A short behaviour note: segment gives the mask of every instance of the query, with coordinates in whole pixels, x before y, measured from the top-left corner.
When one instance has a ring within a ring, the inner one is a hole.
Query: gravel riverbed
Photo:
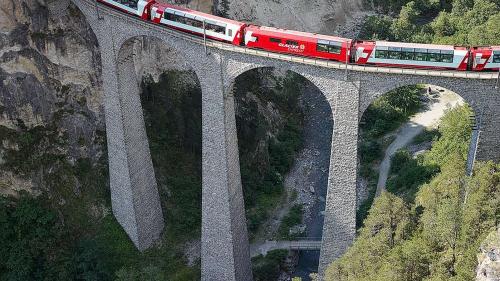
[[[323,213],[325,206],[325,201],[327,188],[329,168],[333,122],[332,115],[332,111],[328,102],[320,91],[315,87],[311,85],[304,90],[302,98],[302,102],[305,108],[304,141],[304,147],[299,153],[291,170],[285,179],[285,187],[290,195],[294,189],[297,193],[296,203],[304,204],[304,223],[306,227],[306,236],[312,238],[318,238],[322,236],[323,220]],[[319,251],[305,251],[300,253],[299,260],[294,276],[302,277],[303,281],[309,280],[309,273],[316,272],[319,260]]]

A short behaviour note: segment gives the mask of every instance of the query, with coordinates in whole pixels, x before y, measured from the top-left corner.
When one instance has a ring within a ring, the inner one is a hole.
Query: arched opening
[[[369,213],[358,230],[356,239],[345,255],[330,264],[325,274],[327,279],[340,280],[353,276],[359,279],[418,280],[440,278],[451,279],[457,276],[473,280],[477,273],[477,245],[482,243],[487,234],[498,229],[496,216],[485,209],[498,205],[498,165],[492,162],[484,163],[478,162],[473,173],[468,173],[466,168],[477,127],[474,110],[457,95],[442,87],[430,85],[414,85],[402,87],[387,93],[373,103],[363,116],[360,143],[361,170],[360,174],[366,173],[361,169],[368,167],[377,179],[372,182],[372,196],[375,195],[378,174],[386,158],[390,166],[386,169],[388,177],[384,188],[370,206]],[[470,100],[470,93],[462,93],[466,101]],[[387,125],[386,121],[399,122]],[[476,111],[482,107],[474,104]]]
[[[146,179],[156,181],[165,227],[156,247],[149,250],[161,258],[150,261],[166,279],[172,279],[181,272],[186,279],[200,279],[201,199],[201,89],[199,80],[193,69],[187,65],[182,54],[156,38],[142,36],[132,38],[124,43],[118,55],[118,74],[120,86],[121,104],[123,108],[125,129],[132,128],[130,134],[136,134],[139,124],[135,124],[132,119],[128,125],[126,118],[133,118],[133,112],[141,108],[143,122],[155,177]],[[140,270],[147,271],[149,265],[143,265]],[[136,102],[130,96],[136,96]],[[131,111],[132,117],[127,115]]]
[[[440,124],[444,118],[458,118],[459,120],[451,121],[458,130],[465,130],[463,137],[459,141],[466,142],[466,146],[458,149],[466,161],[470,143],[471,129],[474,124],[474,113],[461,96],[443,87],[425,84],[403,86],[392,90],[376,98],[363,113],[360,123],[358,154],[359,163],[357,188],[358,194],[358,203],[357,224],[359,228],[365,219],[375,197],[386,190],[404,198],[408,202],[413,202],[419,186],[427,182],[438,172],[437,162],[436,156],[429,156],[432,148],[441,137]]]
[[[292,253],[292,262],[289,269],[274,266],[271,271],[264,270],[272,263],[281,263],[288,255],[288,250],[278,250],[265,257],[258,257],[260,247],[268,241],[321,240],[323,224],[323,214],[328,183],[333,122],[331,107],[323,94],[314,84],[302,76],[292,71],[278,71],[272,68],[256,68],[243,73],[236,78],[232,90],[235,100],[240,166],[246,211],[246,215],[253,259],[254,279],[259,280],[270,280],[281,273],[302,277],[306,281],[310,272],[317,272],[320,251],[305,251]],[[277,255],[278,259],[270,260]],[[265,275],[269,279],[262,279]]]

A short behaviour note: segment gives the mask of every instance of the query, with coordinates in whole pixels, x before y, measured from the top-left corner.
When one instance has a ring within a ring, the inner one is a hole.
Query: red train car
[[[354,62],[357,64],[370,64],[390,67],[409,68],[438,69],[444,69],[467,70],[469,53],[466,47],[457,47],[446,45],[420,44],[380,41],[357,41],[354,46]]]
[[[302,56],[319,58],[344,62],[349,61],[350,51],[352,40],[333,36],[322,35],[296,31],[260,26],[250,25],[245,30],[245,45],[249,48],[255,48],[275,52]]]
[[[155,23],[164,25],[170,28],[176,29],[185,32],[201,36],[205,33],[208,38],[221,41],[229,42],[236,45],[241,45],[243,42],[243,35],[246,24],[241,22],[236,21],[180,7],[166,4],[155,3],[151,8],[151,20]]]
[[[155,2],[155,0],[97,0],[97,1],[126,13],[134,15],[139,17],[145,20],[150,20],[149,12],[150,8]]]
[[[491,47],[474,47],[470,49],[472,60],[472,70],[477,71],[489,70],[490,71],[498,71],[500,68],[500,46],[493,46]]]

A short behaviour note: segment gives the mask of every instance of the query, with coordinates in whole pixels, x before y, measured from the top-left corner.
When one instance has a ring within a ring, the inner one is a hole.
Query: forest
[[[434,139],[431,150],[414,159],[404,150],[398,152],[392,159],[392,172],[397,171],[397,175],[387,182],[387,191],[374,200],[365,219],[361,222],[355,242],[345,255],[331,264],[326,272],[326,280],[385,280],[473,280],[476,274],[477,256],[481,244],[488,235],[498,227],[500,220],[500,164],[491,162],[477,163],[472,176],[466,176],[465,165],[471,132],[469,116],[473,115],[471,108],[466,105],[447,111],[441,122],[438,131],[422,137]],[[431,0],[403,1],[392,1],[374,0],[366,1],[382,14],[369,17],[362,29],[360,38],[427,43],[465,45],[500,45],[500,1],[474,0],[435,1]],[[361,160],[369,161],[376,158],[379,152],[371,147],[361,147]]]
[[[444,44],[467,46],[495,45],[500,44],[500,0],[416,0],[412,1],[400,0],[366,0],[367,4],[372,6],[379,14],[368,18],[359,36],[360,39],[374,39],[404,42],[410,42]]]

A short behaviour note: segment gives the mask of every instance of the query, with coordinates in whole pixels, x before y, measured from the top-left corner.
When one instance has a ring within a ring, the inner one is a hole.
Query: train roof
[[[500,50],[500,46],[475,46],[471,48],[476,49],[491,49],[497,51],[495,50]]]
[[[276,36],[279,34],[287,35],[286,39],[306,40],[311,39],[330,40],[335,41],[346,42],[351,41],[351,39],[334,36],[324,35],[313,33],[304,32],[284,29],[272,27],[252,25],[249,25],[247,29],[250,30],[255,29],[253,30],[258,30],[266,35],[270,36],[274,35]]]
[[[231,24],[241,26],[245,25],[245,23],[213,15],[186,8],[173,5],[160,3],[156,3],[155,6],[156,6],[162,9],[162,10],[169,9],[196,16],[198,16],[216,21],[221,22],[228,24]]]
[[[460,49],[464,48],[465,49],[464,47],[456,47],[452,45],[445,45],[431,44],[409,43],[396,42],[382,41],[377,41],[375,42],[376,46],[385,47],[395,47],[408,48],[429,49],[451,50]]]

